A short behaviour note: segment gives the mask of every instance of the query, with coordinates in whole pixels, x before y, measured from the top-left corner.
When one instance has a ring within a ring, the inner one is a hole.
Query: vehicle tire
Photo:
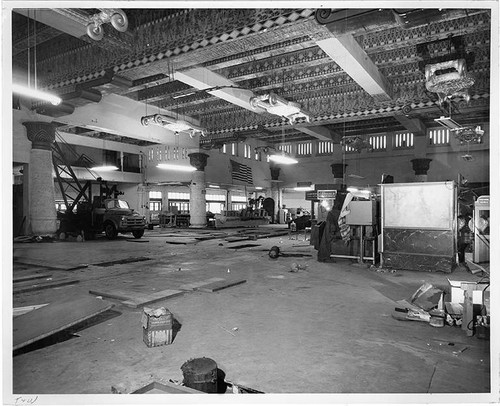
[[[107,223],[105,226],[105,233],[106,237],[110,240],[114,239],[117,237],[118,233],[115,226],[111,223]]]
[[[136,238],[141,238],[144,234],[144,230],[135,230],[137,231],[133,231],[132,233],[135,239]]]

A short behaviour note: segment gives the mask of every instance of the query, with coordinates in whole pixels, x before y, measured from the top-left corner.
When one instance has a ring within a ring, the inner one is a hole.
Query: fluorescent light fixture
[[[310,122],[310,115],[301,109],[301,105],[299,103],[288,101],[274,93],[270,93],[259,96],[255,96],[250,99],[250,105],[255,109],[259,107],[266,110],[269,113],[287,118],[292,125],[294,121],[303,117],[308,122]]]
[[[117,166],[113,165],[103,165],[99,166],[96,166],[91,168],[91,170],[104,172],[105,171],[114,171],[119,169]]]
[[[270,155],[269,158],[272,161],[283,164],[296,164],[299,162],[295,159],[290,157],[283,154],[275,153],[277,154]]]
[[[58,105],[62,102],[61,98],[55,95],[45,92],[34,89],[13,83],[12,88],[13,93],[19,94],[24,96],[42,100],[47,101],[54,105]]]
[[[161,163],[157,165],[157,167],[162,169],[178,171],[191,172],[196,171],[196,168],[191,166],[183,165],[171,164]]]
[[[217,189],[221,187],[217,185],[215,185],[209,184],[208,187],[211,188],[217,188]]]
[[[255,189],[258,190],[262,190],[263,188],[264,187],[256,186]]]
[[[436,119],[434,119],[434,121],[446,128],[450,130],[454,131],[464,128],[456,122],[450,117],[446,117],[442,116],[440,118]]]
[[[314,190],[314,185],[313,187],[312,182],[297,182],[297,186],[295,187],[294,188],[295,191],[309,191]]]
[[[187,132],[192,139],[199,132],[203,137],[204,133],[204,129],[200,127],[183,120],[176,119],[160,114],[155,114],[153,115],[145,116],[141,117],[141,123],[143,126],[147,126],[150,124],[154,124],[159,126],[170,130],[176,133],[183,132]]]

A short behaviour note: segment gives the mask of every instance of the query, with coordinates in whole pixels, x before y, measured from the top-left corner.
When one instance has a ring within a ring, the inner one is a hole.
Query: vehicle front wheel
[[[111,240],[116,238],[118,233],[115,227],[112,223],[108,223],[105,227],[105,234],[107,238]]]
[[[132,232],[133,236],[138,239],[139,238],[141,238],[144,234],[144,230],[137,230]]]

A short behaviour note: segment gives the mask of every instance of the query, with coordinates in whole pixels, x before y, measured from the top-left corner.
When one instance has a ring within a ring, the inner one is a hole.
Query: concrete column
[[[274,167],[270,167],[271,177],[271,197],[274,201],[274,211],[275,215],[273,219],[273,223],[278,222],[279,216],[279,211],[282,205],[282,199],[281,190],[279,187],[279,180],[278,180],[281,168],[276,166],[272,166]]]
[[[192,180],[190,186],[190,228],[202,228],[206,227],[207,220],[206,219],[206,191],[205,174],[204,170],[206,166],[209,155],[202,153],[192,153],[188,155],[190,159],[190,164],[196,168],[192,175]]]
[[[427,172],[429,169],[431,160],[433,159],[425,158],[416,158],[411,160],[413,167],[414,172],[415,170],[415,181],[418,182],[427,182]]]
[[[30,218],[31,233],[35,235],[41,235],[54,234],[57,230],[56,220],[55,195],[54,188],[52,156],[52,144],[55,140],[55,125],[45,122],[24,122],[23,124],[27,130],[27,137],[32,143],[32,148],[30,154],[29,177],[29,185],[30,189],[29,196]]]

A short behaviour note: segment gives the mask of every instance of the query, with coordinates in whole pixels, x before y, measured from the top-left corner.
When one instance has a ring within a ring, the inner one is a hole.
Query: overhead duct
[[[458,18],[467,16],[466,10],[455,9],[439,10],[437,7],[432,9],[320,9],[316,10],[315,17],[316,21],[322,25],[328,25],[328,28],[333,34],[338,35],[348,32],[354,35],[370,31],[378,31],[398,26],[403,29],[407,29],[440,21],[451,18]]]

